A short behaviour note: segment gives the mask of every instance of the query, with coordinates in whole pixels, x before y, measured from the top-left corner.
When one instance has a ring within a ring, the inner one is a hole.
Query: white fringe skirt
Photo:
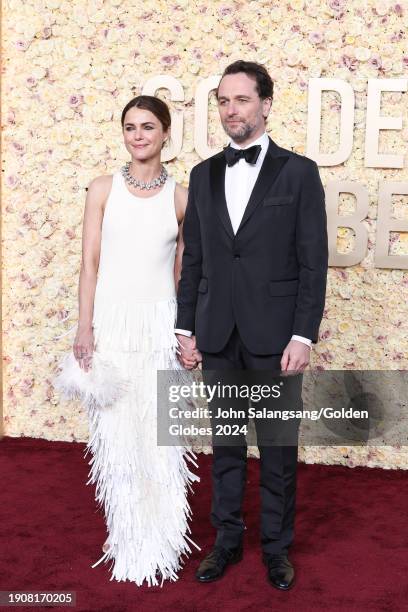
[[[181,446],[157,446],[157,369],[181,369],[176,358],[177,339],[174,334],[176,300],[172,298],[161,302],[124,304],[95,303],[94,316],[94,331],[96,347],[101,357],[116,367],[125,380],[130,381],[127,392],[109,408],[100,409],[88,404],[89,426],[89,438],[85,455],[91,453],[89,483],[96,484],[96,500],[104,512],[108,535],[109,550],[100,557],[92,567],[111,561],[111,580],[135,582],[139,586],[146,582],[149,586],[162,584],[167,579],[174,581],[192,545],[199,549],[189,536],[190,530],[188,523],[192,513],[186,497],[192,483],[200,478],[189,470],[188,463],[196,465],[194,452]]]

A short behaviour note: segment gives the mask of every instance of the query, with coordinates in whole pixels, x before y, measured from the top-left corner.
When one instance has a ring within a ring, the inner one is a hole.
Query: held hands
[[[91,366],[92,356],[94,349],[94,338],[92,328],[84,329],[78,328],[73,347],[73,352],[75,357],[78,362],[80,367],[85,371],[90,370]]]
[[[303,372],[310,362],[310,356],[311,348],[304,343],[297,340],[291,340],[286,347],[283,353],[281,361],[281,371]]]
[[[180,334],[176,334],[177,339],[179,347],[178,354],[178,359],[182,366],[187,369],[194,369],[198,367],[198,363],[202,361],[202,357],[199,351],[196,346],[196,341],[195,336],[190,337]]]

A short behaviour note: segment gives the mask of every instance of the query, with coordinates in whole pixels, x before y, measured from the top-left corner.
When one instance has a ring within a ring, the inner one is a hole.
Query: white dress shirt
[[[249,164],[243,157],[232,166],[226,166],[225,179],[225,192],[227,207],[234,233],[236,234],[242,219],[243,215],[263,162],[269,145],[269,138],[265,131],[259,138],[244,147],[241,147],[231,139],[230,146],[237,149],[241,148],[245,149],[259,144],[262,148],[257,160],[255,164]],[[306,344],[310,347],[312,346],[311,340],[294,334],[291,338]],[[188,336],[192,335],[191,331],[179,329],[175,329],[175,333]]]

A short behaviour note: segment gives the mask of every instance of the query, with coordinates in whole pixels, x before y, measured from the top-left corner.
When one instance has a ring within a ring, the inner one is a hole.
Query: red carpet
[[[194,572],[201,554],[197,551],[187,560],[178,582],[152,588],[110,581],[107,566],[89,567],[100,555],[100,548],[106,537],[103,518],[97,510],[91,485],[85,486],[88,470],[87,459],[83,459],[84,445],[23,438],[5,438],[0,442],[2,493],[0,525],[1,529],[0,590],[76,590],[77,607],[64,609],[105,611],[109,612],[174,610],[193,612],[224,610],[244,611],[255,610],[327,611],[340,610],[345,612],[366,610],[385,611],[407,610],[408,586],[407,472],[376,469],[299,464],[296,533],[296,542],[291,551],[291,558],[297,570],[297,584],[292,591],[283,594],[266,583],[265,569],[261,562],[258,534],[258,466],[256,460],[249,460],[245,513],[247,529],[243,562],[230,568],[222,581],[202,586],[194,581]],[[214,534],[208,518],[210,506],[210,456],[199,455],[201,482],[197,485],[191,501],[194,514],[192,538],[200,544],[204,552],[212,545]],[[25,607],[16,609],[32,610],[41,608]]]

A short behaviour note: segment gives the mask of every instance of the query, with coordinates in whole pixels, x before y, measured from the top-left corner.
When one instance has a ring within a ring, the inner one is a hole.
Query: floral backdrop
[[[405,0],[397,2],[362,0],[219,1],[161,0],[3,0],[3,56],[2,121],[3,133],[3,305],[4,429],[6,435],[42,437],[52,440],[84,441],[87,437],[87,417],[77,404],[62,403],[50,385],[57,358],[72,345],[73,333],[55,339],[75,325],[77,313],[77,288],[80,259],[82,217],[87,184],[97,175],[113,173],[128,159],[121,135],[120,114],[128,100],[139,93],[150,76],[168,74],[178,79],[184,90],[184,102],[170,102],[167,90],[157,92],[177,112],[184,112],[183,151],[166,165],[177,180],[187,186],[189,170],[200,161],[193,144],[194,97],[197,84],[208,76],[220,74],[226,65],[240,57],[264,63],[275,82],[274,99],[267,130],[277,143],[305,155],[307,116],[308,78],[316,77],[341,78],[351,84],[356,94],[354,145],[350,158],[343,165],[320,169],[322,181],[347,180],[362,182],[370,193],[370,211],[365,223],[370,235],[368,255],[358,266],[330,269],[325,313],[321,328],[321,341],[313,352],[313,365],[322,369],[406,369],[408,365],[408,271],[376,269],[373,263],[378,187],[379,180],[407,180],[406,169],[363,168],[367,78],[407,78],[408,69],[407,30],[408,5]],[[408,448],[387,446],[375,448],[301,448],[300,456],[303,461],[408,468]],[[403,117],[403,131],[383,131],[380,139],[381,151],[402,153],[408,145],[407,105],[399,93],[384,93],[382,104],[383,114]],[[337,149],[339,104],[334,92],[323,94],[322,151]],[[212,94],[209,109],[209,145],[221,147],[225,143]],[[396,234],[392,238],[392,252],[408,254],[408,234]],[[352,239],[350,230],[339,229],[338,250],[346,253]],[[408,201],[402,195],[396,202],[396,214],[407,219]],[[344,195],[339,206],[345,212],[353,203]]]

